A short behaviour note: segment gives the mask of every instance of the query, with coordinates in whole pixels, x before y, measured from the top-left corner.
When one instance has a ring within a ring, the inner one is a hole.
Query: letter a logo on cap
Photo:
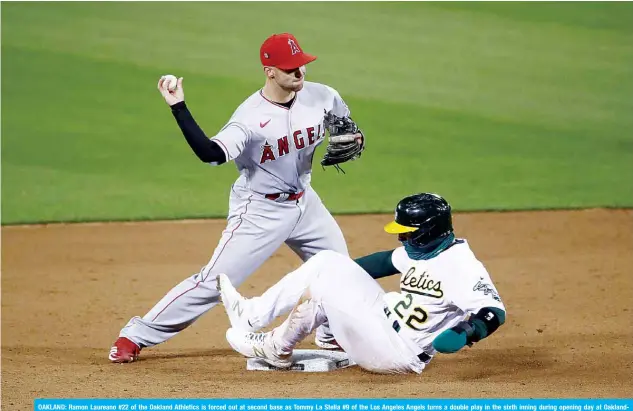
[[[301,52],[294,40],[290,39],[288,41],[291,51],[291,55],[295,55],[296,54],[301,53]]]

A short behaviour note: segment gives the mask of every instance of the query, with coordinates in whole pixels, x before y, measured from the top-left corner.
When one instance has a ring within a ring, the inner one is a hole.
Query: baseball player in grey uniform
[[[161,343],[177,334],[218,303],[219,297],[215,280],[219,273],[229,273],[231,281],[237,287],[285,242],[304,262],[321,250],[332,250],[348,256],[347,247],[341,230],[310,184],[312,163],[315,148],[324,141],[325,134],[324,116],[327,112],[348,119],[350,111],[336,90],[325,85],[305,81],[306,65],[317,58],[303,52],[294,36],[288,33],[271,35],[261,46],[260,57],[266,79],[264,87],[246,99],[216,136],[209,139],[197,124],[185,103],[182,77],[175,81],[164,75],[159,81],[158,88],[171,110],[189,145],[202,162],[217,165],[233,160],[241,174],[231,188],[227,225],[210,260],[199,272],[183,281],[171,290],[143,317],[135,316],[124,326],[110,351],[109,360],[118,363],[132,362],[137,359],[141,349]],[[317,331],[316,344],[323,348],[335,348],[331,343],[333,339],[326,326]],[[365,143],[359,132],[356,136],[359,146]]]

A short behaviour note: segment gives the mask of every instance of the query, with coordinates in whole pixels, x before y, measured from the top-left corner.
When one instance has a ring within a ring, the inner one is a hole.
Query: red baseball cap
[[[280,34],[273,34],[265,40],[260,49],[260,57],[262,65],[274,67],[284,70],[292,70],[314,61],[317,57],[303,52],[294,36],[289,33],[284,33]]]

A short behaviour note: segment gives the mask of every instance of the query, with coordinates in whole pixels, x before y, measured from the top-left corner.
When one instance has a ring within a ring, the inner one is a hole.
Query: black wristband
[[[489,335],[496,331],[501,324],[501,320],[496,312],[498,309],[486,307],[481,309],[474,315],[473,320],[478,320],[482,322],[485,326],[487,330],[487,335]]]
[[[475,343],[487,337],[497,330],[501,324],[503,324],[505,320],[505,312],[500,309],[492,307],[484,307],[471,317],[468,322],[475,331],[468,337],[469,343]]]

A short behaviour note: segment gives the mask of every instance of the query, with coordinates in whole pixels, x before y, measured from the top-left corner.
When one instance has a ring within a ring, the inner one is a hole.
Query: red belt
[[[285,193],[267,194],[266,193],[265,198],[275,201],[294,201],[299,199],[304,195],[304,191],[297,193]]]

